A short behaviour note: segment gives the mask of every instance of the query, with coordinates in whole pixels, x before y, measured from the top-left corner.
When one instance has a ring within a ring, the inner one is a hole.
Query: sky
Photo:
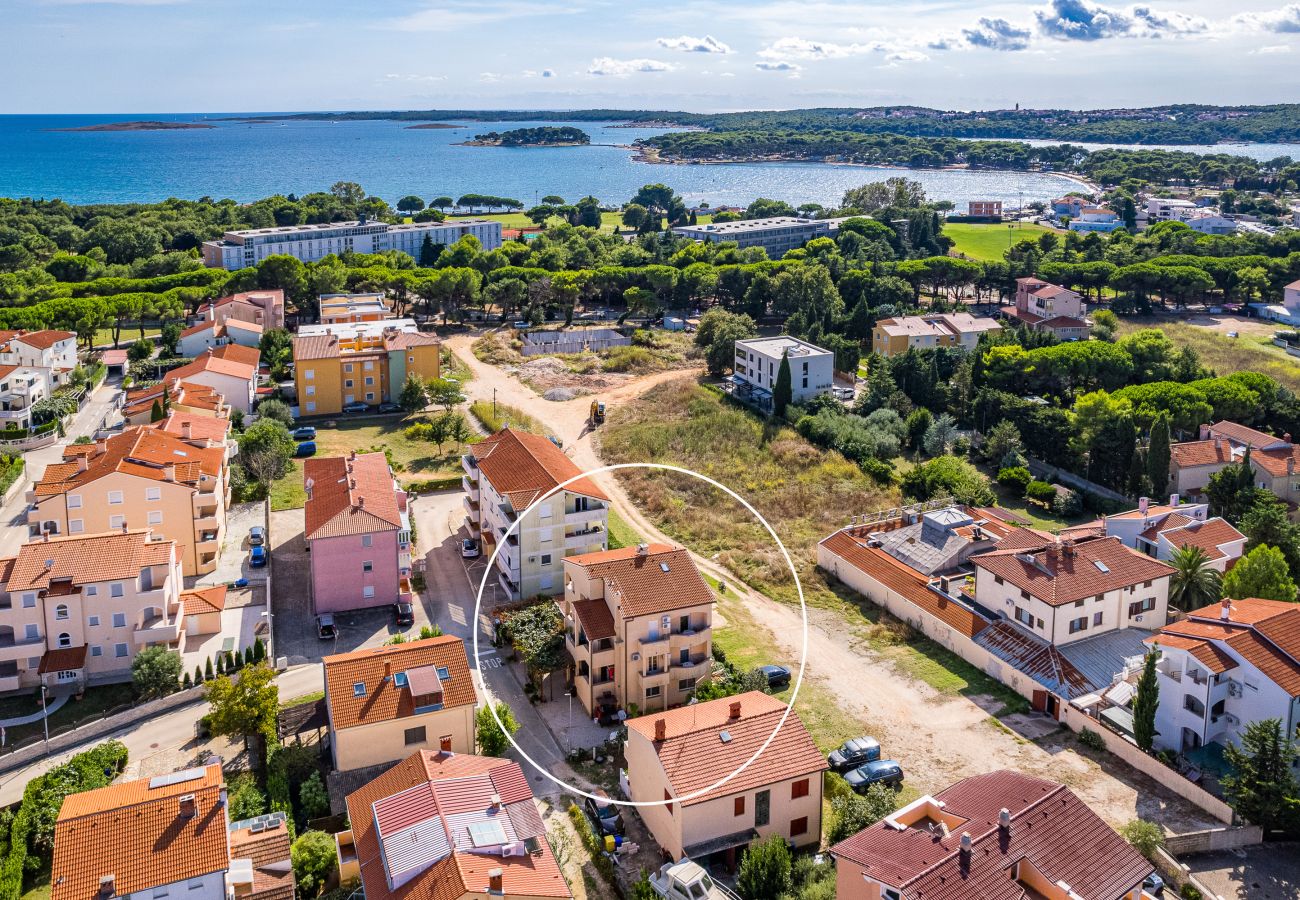
[[[0,72],[8,89],[0,97],[0,113],[149,113],[458,108],[561,109],[607,107],[703,111],[913,104],[949,109],[1028,107],[1096,108],[1184,103],[1241,104],[1300,101],[1300,5],[1273,0],[1153,0],[1152,4],[1113,5],[1085,0],[675,0],[64,0],[0,0],[6,37]]]

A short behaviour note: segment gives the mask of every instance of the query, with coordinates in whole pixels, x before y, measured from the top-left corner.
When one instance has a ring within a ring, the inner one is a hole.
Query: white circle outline
[[[633,462],[607,465],[572,476],[532,502],[509,526],[489,558],[477,593],[473,615],[472,650],[480,687],[489,699],[487,706],[493,719],[516,751],[535,769],[558,786],[582,797],[618,806],[635,807],[655,807],[687,802],[709,793],[731,781],[758,759],[776,737],[793,710],[803,678],[808,646],[808,620],[804,595],[796,568],[785,546],[769,522],[746,500],[730,488],[708,476],[684,467],[654,462]],[[577,481],[607,472],[614,472],[623,469],[653,469],[675,472],[697,478],[724,492],[738,502],[761,523],[778,546],[794,578],[801,610],[802,644],[798,672],[790,698],[775,728],[758,749],[735,770],[712,784],[685,795],[665,800],[632,801],[589,793],[556,776],[529,756],[517,742],[512,733],[502,725],[485,680],[479,654],[479,620],[483,593],[502,545],[530,513],[544,501]]]

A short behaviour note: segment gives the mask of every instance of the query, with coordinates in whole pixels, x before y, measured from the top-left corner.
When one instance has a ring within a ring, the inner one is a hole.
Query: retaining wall
[[[1087,492],[1121,503],[1129,504],[1133,501],[1125,495],[1108,487],[1093,482],[1068,471],[1033,458],[1027,458],[1027,467],[1032,474],[1045,480],[1058,482],[1068,487]]]
[[[1165,849],[1175,856],[1187,854],[1219,851],[1257,845],[1263,842],[1263,832],[1259,826],[1236,826],[1189,832],[1168,837],[1165,842]]]

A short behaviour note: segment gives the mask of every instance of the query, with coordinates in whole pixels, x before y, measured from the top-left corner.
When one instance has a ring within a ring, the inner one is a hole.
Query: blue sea
[[[753,163],[718,165],[654,165],[635,161],[628,145],[659,130],[619,127],[614,123],[507,122],[448,122],[463,126],[455,129],[414,129],[395,121],[268,121],[255,123],[220,121],[233,114],[0,116],[0,197],[60,198],[71,203],[120,202],[209,197],[249,201],[274,194],[325,190],[339,179],[360,182],[368,192],[393,202],[409,193],[427,198],[477,193],[514,197],[528,204],[552,193],[573,201],[590,193],[609,205],[627,200],[643,183],[666,182],[692,203],[744,205],[759,196],[836,206],[847,188],[899,174],[922,182],[930,198],[951,200],[961,207],[971,198],[1009,202],[1050,199],[1075,186],[1068,178],[1051,174],[890,169],[808,163]],[[591,134],[592,146],[564,148],[498,148],[454,146],[477,133],[521,127],[572,124]],[[214,124],[212,129],[128,132],[68,132],[55,129],[146,119]]]

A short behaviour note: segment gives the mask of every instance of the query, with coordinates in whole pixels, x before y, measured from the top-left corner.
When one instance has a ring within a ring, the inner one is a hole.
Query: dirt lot
[[[1229,315],[1210,315],[1195,315],[1178,321],[1186,324],[1200,326],[1220,333],[1235,332],[1242,336],[1263,337],[1271,338],[1276,331],[1285,329],[1285,327],[1276,322],[1252,318],[1247,318]]]

